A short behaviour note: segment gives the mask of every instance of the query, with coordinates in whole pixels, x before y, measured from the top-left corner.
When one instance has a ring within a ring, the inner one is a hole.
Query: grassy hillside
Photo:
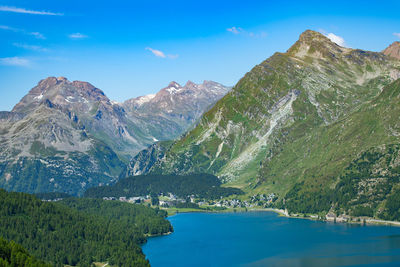
[[[289,175],[284,176],[279,180],[297,180],[296,184],[286,196],[286,203],[289,209],[295,212],[309,212],[328,211],[332,208],[338,213],[373,215],[385,219],[400,219],[398,210],[390,206],[393,198],[397,193],[399,185],[400,169],[399,165],[400,125],[399,121],[400,107],[398,103],[400,96],[400,79],[386,87],[377,98],[370,102],[364,104],[358,111],[327,127],[320,128],[308,137],[299,140],[285,147],[275,162],[271,161],[271,165],[277,166],[274,170],[281,173],[285,170]],[[273,185],[269,180],[271,173],[264,170],[266,174],[266,185],[272,188],[279,185]],[[298,152],[292,158],[288,157],[294,150]],[[318,199],[324,199],[324,204],[319,203]]]

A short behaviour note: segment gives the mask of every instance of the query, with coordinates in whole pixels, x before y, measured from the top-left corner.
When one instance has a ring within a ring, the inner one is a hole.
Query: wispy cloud
[[[145,48],[145,49],[150,51],[151,53],[157,57],[166,58],[175,59],[179,57],[179,55],[175,55],[167,54],[167,55],[163,52],[159,50],[148,47]]]
[[[17,29],[4,25],[0,25],[0,29],[4,30],[17,31]]]
[[[400,33],[393,33],[393,35],[399,38],[400,38]]]
[[[30,32],[29,35],[31,35],[38,39],[46,39],[43,34],[42,34],[38,32]]]
[[[345,47],[347,47],[347,45],[343,37],[336,35],[333,33],[326,33],[328,34],[324,34],[333,42],[334,42],[340,46]]]
[[[0,6],[0,11],[18,13],[28,14],[39,15],[45,15],[58,16],[62,16],[65,14],[61,13],[56,13],[47,11],[43,11],[29,10],[24,8],[20,8],[9,6]]]
[[[42,52],[46,52],[49,50],[40,46],[35,45],[31,45],[19,43],[13,43],[14,46],[20,48],[27,50]]]
[[[68,34],[69,38],[74,39],[83,39],[88,38],[88,36],[80,33],[73,33],[69,35]]]
[[[259,38],[263,38],[267,36],[267,33],[262,31],[260,32],[254,33],[256,32],[249,32],[240,27],[236,27],[234,26],[230,28],[225,29],[227,30],[227,31],[232,33],[236,35],[240,35],[238,34],[244,35],[250,37]]]
[[[13,66],[17,66],[26,67],[30,65],[32,63],[27,58],[17,57],[7,57],[5,58],[0,58],[0,64],[2,65]]]
[[[166,58],[166,56],[162,51],[150,48],[151,47],[147,47],[144,49],[151,51],[155,56],[163,58]]]
[[[229,28],[228,27],[227,31],[237,35],[238,34],[244,31],[243,30],[243,29],[239,27],[234,27],[236,26]]]
[[[16,28],[5,25],[0,25],[0,30],[5,30],[10,31],[27,35],[30,35],[36,38],[37,39],[46,39],[44,35],[39,32],[30,32],[23,29]]]

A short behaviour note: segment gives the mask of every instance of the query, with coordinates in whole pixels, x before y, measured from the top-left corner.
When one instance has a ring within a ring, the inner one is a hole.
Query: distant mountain
[[[384,50],[381,52],[384,53],[386,55],[400,60],[400,42],[398,41],[397,41],[393,43],[388,47]]]
[[[138,99],[130,100],[123,104],[119,104],[109,99],[101,90],[86,82],[75,81],[71,82],[63,77],[50,77],[41,81],[9,112],[0,112],[0,186],[7,189],[28,192],[45,192],[60,191],[75,195],[84,192],[85,188],[115,181],[124,169],[127,161],[139,151],[159,140],[165,140],[177,137],[190,127],[208,107],[224,95],[230,89],[213,82],[206,82],[202,85],[188,84],[188,86],[176,88],[178,92],[172,91],[167,88],[156,94],[153,100],[141,105]]]
[[[391,198],[398,199],[396,188],[400,185],[398,169],[398,148],[400,144],[399,107],[398,96],[400,72],[400,62],[390,54],[341,47],[320,33],[308,30],[301,34],[298,41],[285,53],[276,53],[268,59],[256,66],[241,79],[228,94],[216,103],[202,118],[197,126],[177,141],[159,144],[139,153],[129,164],[128,174],[162,173],[167,174],[209,173],[216,175],[228,185],[239,187],[249,193],[276,193],[282,206],[293,212],[328,212],[332,208],[338,213],[352,213],[369,206],[374,216],[383,217]],[[350,184],[346,177],[354,178]],[[374,201],[369,196],[379,196]]]
[[[122,105],[128,115],[133,121],[137,122],[141,130],[147,134],[153,136],[153,140],[170,140],[174,139],[183,133],[196,123],[203,113],[213,106],[216,101],[223,97],[231,88],[215,82],[209,81],[205,81],[201,84],[196,84],[188,80],[184,87],[175,82],[171,82],[167,87],[162,89],[156,94],[143,96],[125,101]]]

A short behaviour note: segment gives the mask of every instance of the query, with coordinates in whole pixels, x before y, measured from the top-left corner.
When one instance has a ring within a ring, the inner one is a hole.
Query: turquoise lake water
[[[272,212],[249,212],[245,213],[183,213],[168,217],[174,228],[172,235],[150,238],[142,248],[153,267],[164,266],[282,266],[400,266],[400,227],[382,226],[366,226],[350,224],[332,223],[292,218],[280,217]]]

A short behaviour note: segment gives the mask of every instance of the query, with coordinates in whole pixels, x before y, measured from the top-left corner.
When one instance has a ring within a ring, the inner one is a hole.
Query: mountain
[[[131,100],[121,104],[112,101],[99,89],[87,82],[75,81],[71,82],[63,77],[50,77],[41,81],[9,112],[0,112],[0,186],[7,189],[34,193],[60,191],[74,195],[83,193],[86,188],[114,182],[125,168],[126,162],[139,151],[159,140],[163,140],[177,137],[195,122],[207,108],[226,93],[229,88],[213,82],[206,82],[200,86],[189,82],[184,88],[179,88],[178,92],[173,92],[167,88],[156,94],[154,101],[140,107],[138,100]],[[186,106],[179,107],[184,101]]]
[[[128,115],[133,121],[137,122],[142,131],[152,136],[154,140],[171,140],[176,138],[194,125],[204,112],[213,105],[231,89],[216,82],[209,81],[205,81],[201,84],[196,84],[188,80],[184,87],[175,82],[171,82],[167,87],[162,89],[156,94],[143,96],[127,100],[122,105]]]
[[[238,187],[250,193],[276,193],[282,205],[294,212],[310,212],[329,211],[332,205],[338,208],[338,212],[349,213],[359,204],[341,205],[339,199],[340,190],[348,189],[349,185],[333,190],[354,164],[362,167],[364,154],[377,153],[384,163],[387,151],[396,155],[399,142],[398,125],[398,99],[395,93],[399,85],[400,71],[400,61],[383,53],[341,47],[320,33],[308,30],[301,34],[298,41],[284,53],[277,53],[255,67],[242,78],[225,97],[220,100],[202,118],[197,126],[177,141],[157,144],[162,147],[161,152],[154,151],[154,146],[138,154],[130,163],[128,173],[140,174],[153,173],[208,173],[216,175],[228,185]],[[396,182],[391,181],[382,198],[373,205],[371,201],[365,201],[375,214],[390,195],[394,193]],[[374,164],[370,172],[384,172],[396,168],[398,162],[393,157],[380,169]],[[371,186],[364,188],[371,196],[379,188]],[[365,185],[365,180],[353,186],[361,185]],[[355,191],[354,199],[361,195]]]
[[[388,47],[384,50],[381,52],[384,53],[386,55],[400,60],[400,42],[398,41],[397,41],[393,43]]]

